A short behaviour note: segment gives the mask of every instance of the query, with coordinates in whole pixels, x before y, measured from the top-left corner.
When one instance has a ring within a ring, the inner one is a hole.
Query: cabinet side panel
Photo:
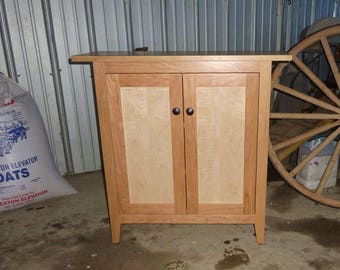
[[[130,203],[174,203],[173,173],[172,156],[171,123],[169,96],[169,87],[158,87],[121,87],[121,99],[126,150],[127,167],[129,182]]]
[[[243,181],[244,177],[244,159],[245,119],[246,87],[240,86],[232,87],[197,87],[197,125],[198,171],[199,203],[243,203],[244,185]]]

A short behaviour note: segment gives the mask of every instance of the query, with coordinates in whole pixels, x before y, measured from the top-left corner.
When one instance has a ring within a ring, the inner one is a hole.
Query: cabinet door
[[[187,210],[189,214],[254,214],[255,183],[256,173],[256,153],[258,110],[258,86],[259,78],[258,74],[198,74],[196,75],[184,75],[184,109],[193,108],[193,114],[184,113],[185,130],[186,170],[187,182]]]
[[[121,214],[183,214],[186,210],[184,159],[184,146],[182,100],[182,75],[170,75],[152,74],[148,75],[138,74],[118,74],[106,74],[106,84],[108,96],[108,104],[110,108],[111,126],[101,127],[101,130],[110,129],[113,142],[114,178],[116,184]],[[180,108],[180,113],[176,115],[171,111],[176,107]],[[102,151],[111,151],[109,148]]]

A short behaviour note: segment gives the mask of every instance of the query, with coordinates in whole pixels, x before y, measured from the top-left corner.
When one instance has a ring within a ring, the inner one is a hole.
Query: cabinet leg
[[[111,225],[111,229],[112,243],[115,244],[120,242],[121,223],[118,221],[113,219],[113,220],[110,221]]]
[[[265,227],[265,223],[264,221],[259,222],[257,221],[254,225],[255,232],[256,238],[257,243],[260,244],[264,244],[264,239]]]

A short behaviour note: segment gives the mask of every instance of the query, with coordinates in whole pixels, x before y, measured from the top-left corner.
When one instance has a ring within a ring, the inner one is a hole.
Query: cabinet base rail
[[[257,243],[262,244],[264,243],[264,231],[265,231],[263,218],[261,220],[255,215],[120,215],[118,219],[111,219],[112,243],[120,243],[120,233],[122,224],[187,224],[253,224],[254,226],[256,239]]]
[[[254,224],[256,221],[256,215],[165,215],[121,215],[121,224],[136,223],[149,223],[172,224],[176,223],[183,224],[197,224],[201,223],[210,224]]]

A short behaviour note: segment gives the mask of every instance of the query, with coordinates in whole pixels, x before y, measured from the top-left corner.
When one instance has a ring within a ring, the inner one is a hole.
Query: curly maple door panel
[[[198,192],[200,203],[228,203],[243,204],[243,193],[244,153],[239,149],[244,149],[245,121],[245,87],[231,87],[197,87],[196,96],[197,120],[197,126],[198,172],[199,189]]]
[[[185,108],[191,107],[196,112],[192,115],[185,115],[187,176],[188,204],[188,213],[199,213],[253,213],[254,205],[256,162],[256,153],[258,93],[258,74],[225,74],[213,75],[184,75],[184,98]]]
[[[169,87],[121,87],[121,95],[122,113],[124,129],[124,135],[126,151],[127,166],[129,182],[130,203],[174,203],[173,176],[171,133],[171,126],[169,96]]]
[[[107,82],[115,93],[116,105],[111,115],[115,118],[113,125],[121,127],[119,131],[121,135],[120,141],[115,141],[114,146],[122,149],[123,155],[115,157],[123,171],[117,181],[119,199],[123,212],[139,214],[154,213],[185,213],[185,193],[183,140],[183,119],[181,115],[174,117],[170,108],[182,106],[182,97],[181,76],[175,75],[108,75]]]

